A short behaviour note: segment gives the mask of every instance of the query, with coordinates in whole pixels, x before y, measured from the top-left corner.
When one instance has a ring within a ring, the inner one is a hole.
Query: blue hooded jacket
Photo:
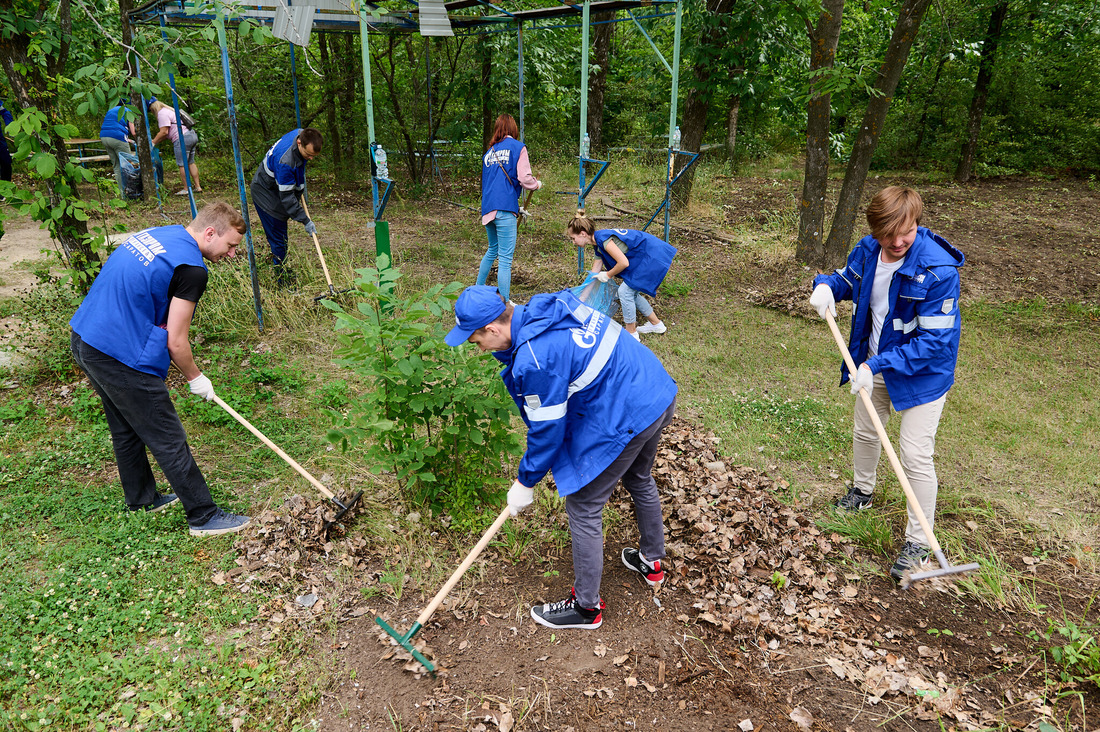
[[[923,227],[918,227],[917,237],[890,283],[889,296],[890,307],[883,324],[877,355],[867,359],[871,329],[870,296],[881,247],[873,235],[863,238],[849,254],[846,265],[830,275],[819,275],[814,278],[814,286],[824,283],[830,286],[836,300],[853,300],[854,306],[849,347],[854,362],[857,366],[865,361],[872,372],[882,374],[895,410],[903,410],[933,401],[946,394],[953,384],[961,331],[959,268],[965,263],[964,255],[940,236]],[[841,364],[841,385],[849,379],[847,367]]]
[[[637,434],[653,424],[673,402],[678,388],[655,355],[608,317],[580,302],[569,290],[534,296],[526,306],[516,306],[511,322],[512,347],[493,355],[506,365],[500,374],[528,427],[527,448],[519,466],[518,481],[533,488],[551,469],[560,496],[575,493],[601,474]]]

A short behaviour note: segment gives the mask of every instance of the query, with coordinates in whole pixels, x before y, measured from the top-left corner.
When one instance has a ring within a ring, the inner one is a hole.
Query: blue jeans
[[[633,500],[639,535],[639,551],[650,562],[665,558],[664,526],[658,489],[651,473],[662,431],[672,420],[675,410],[675,399],[663,414],[652,424],[630,441],[616,460],[586,486],[564,498],[570,528],[574,569],[574,588],[578,604],[586,608],[596,608],[599,603],[603,564],[603,510],[620,479]]]
[[[276,268],[280,268],[286,257],[287,251],[288,234],[287,221],[275,218],[257,206],[256,209],[271,250],[273,262]]]
[[[623,323],[634,323],[639,314],[646,320],[653,312],[653,308],[643,294],[633,289],[624,281],[619,286],[618,290],[622,311],[622,317]]]
[[[150,505],[156,496],[156,484],[146,452],[148,447],[184,508],[190,526],[201,526],[213,516],[216,509],[206,481],[192,455],[182,426],[164,381],[157,376],[135,370],[83,342],[74,331],[71,336],[71,349],[77,363],[86,374],[101,399],[107,419],[126,503],[133,509]]]
[[[485,285],[493,260],[498,260],[497,288],[505,300],[509,300],[512,262],[516,243],[518,222],[516,213],[504,211],[498,211],[495,219],[485,226],[489,242],[488,249],[481,262],[476,284]]]

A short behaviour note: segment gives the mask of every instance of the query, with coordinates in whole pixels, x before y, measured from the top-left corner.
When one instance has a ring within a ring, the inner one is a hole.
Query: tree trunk
[[[56,81],[64,71],[72,36],[70,0],[61,0],[56,9],[56,19],[60,32],[56,50],[49,56],[44,70],[29,54],[32,33],[0,33],[0,59],[18,111],[34,106],[47,118],[39,137],[42,151],[52,156],[57,166],[54,175],[44,178],[35,177],[45,186],[51,209],[62,212],[58,218],[37,218],[47,222],[52,236],[60,243],[70,267],[80,273],[89,274],[98,260],[90,245],[86,223],[72,215],[76,208],[69,203],[80,199],[77,183],[65,169],[72,166],[65,143],[56,129],[63,121],[57,108]],[[78,286],[85,293],[92,282],[90,277],[79,278]],[[0,7],[13,11],[11,2],[0,2]],[[41,43],[43,38],[35,38],[35,44]]]
[[[490,87],[491,80],[492,60],[491,48],[483,35],[479,40],[482,64],[481,71],[481,103],[483,136],[482,151],[487,151],[492,135],[495,119],[492,107],[493,97]]]
[[[741,99],[740,95],[735,94],[730,97],[728,104],[727,119],[727,131],[726,146],[727,154],[732,160],[735,150],[737,132],[737,128]]]
[[[914,161],[918,159],[920,150],[923,144],[923,140],[926,133],[928,112],[932,102],[936,97],[936,93],[943,69],[947,60],[947,55],[942,53],[942,49],[938,49],[940,55],[933,81],[926,96],[918,126],[918,132],[912,155]]]
[[[880,137],[888,110],[925,12],[932,0],[904,0],[899,16],[874,88],[876,92],[870,100],[859,129],[846,172],[833,221],[825,247],[825,261],[826,265],[841,264],[848,251],[864,184],[874,150]]]
[[[155,170],[152,162],[149,141],[151,137],[144,121],[144,117],[140,112],[140,99],[131,99],[131,108],[138,112],[138,119],[134,121],[137,132],[134,137],[137,148],[137,152],[142,182],[142,197],[144,201],[154,196],[156,184]],[[133,47],[133,30],[128,17],[128,13],[133,7],[132,0],[119,0],[119,5],[121,40],[125,47]],[[126,60],[127,70],[132,80],[136,80],[135,58],[133,54],[128,51]]]
[[[595,21],[609,21],[595,26],[594,33],[595,56],[594,61],[597,68],[591,76],[589,84],[587,116],[587,129],[593,151],[602,145],[602,125],[604,114],[604,101],[607,82],[611,40],[614,23],[610,22],[615,16],[615,12],[597,13]]]
[[[693,71],[695,81],[685,100],[683,120],[681,127],[681,150],[699,152],[706,129],[708,111],[712,101],[711,76],[719,70],[710,60],[715,50],[726,46],[729,42],[727,29],[724,23],[715,23],[707,26],[700,39]],[[684,210],[689,202],[696,166],[692,166],[679,180],[673,188],[671,206],[674,211]],[[735,0],[707,0],[707,14],[719,16],[729,14],[733,8]],[[676,155],[674,162],[674,171],[678,173],[688,161],[688,157]]]
[[[333,58],[340,58],[339,49],[335,46],[334,33],[320,33],[319,46],[321,66],[324,74],[323,88],[325,96],[334,100],[338,99],[339,78],[342,74]],[[326,107],[326,127],[329,139],[327,147],[331,152],[331,156],[336,179],[340,182],[346,182],[346,168],[343,161],[343,149],[340,132],[340,128],[337,122],[337,106],[334,102]]]
[[[810,68],[811,78],[807,108],[807,148],[803,190],[800,202],[798,242],[796,248],[796,261],[824,267],[825,256],[823,231],[828,178],[831,105],[831,93],[818,93],[817,88],[820,78],[814,75],[815,71],[833,68],[841,29],[844,0],[825,0],[816,27],[809,28],[811,51]]]
[[[954,179],[958,183],[966,183],[970,178],[977,149],[982,120],[991,84],[996,57],[997,49],[1008,8],[1008,0],[1000,0],[992,11],[987,32],[983,42],[978,74],[969,114],[968,131]]]

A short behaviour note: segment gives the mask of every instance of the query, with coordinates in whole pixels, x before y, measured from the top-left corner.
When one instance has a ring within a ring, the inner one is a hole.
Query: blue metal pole
[[[299,94],[296,70],[296,57],[295,44],[288,41],[290,52],[293,92],[296,120],[296,127],[302,128],[302,123],[300,109]]]
[[[239,144],[237,119],[228,54],[223,14],[219,9],[215,19],[218,35],[231,137],[242,215],[246,223],[245,239],[253,293],[254,306],[258,322],[259,330],[263,333],[264,327],[255,252],[253,242],[242,161]]]
[[[182,167],[191,211],[192,218],[197,217],[197,208],[195,203],[185,145],[182,121],[180,116],[179,101],[174,79],[174,74],[169,71],[169,82],[172,93],[173,105],[176,117],[177,132],[183,163]],[[164,14],[159,15],[162,39],[168,43],[165,27]]]
[[[141,96],[141,109],[145,125],[145,129],[150,151],[150,164],[153,168],[154,173],[153,177],[156,182],[155,166],[152,160],[152,156],[153,148],[151,140],[153,135],[151,130],[147,108],[144,95]],[[154,185],[158,209],[163,217],[163,206],[159,191],[159,185]],[[138,81],[142,81],[140,66],[140,57],[135,53],[134,58]]]

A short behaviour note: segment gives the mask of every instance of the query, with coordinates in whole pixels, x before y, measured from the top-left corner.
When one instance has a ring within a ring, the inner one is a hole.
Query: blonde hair
[[[920,223],[923,212],[923,202],[918,192],[908,187],[890,186],[877,193],[868,206],[865,215],[873,236],[879,240],[900,234],[911,225]]]
[[[585,233],[590,237],[594,236],[595,228],[594,222],[581,214],[577,214],[567,225],[566,234],[574,234]]]
[[[219,201],[204,206],[198,213],[190,226],[196,231],[204,229],[208,226],[213,227],[219,236],[223,235],[229,228],[233,228],[242,235],[246,233],[246,224],[242,216],[235,208],[224,202]]]

